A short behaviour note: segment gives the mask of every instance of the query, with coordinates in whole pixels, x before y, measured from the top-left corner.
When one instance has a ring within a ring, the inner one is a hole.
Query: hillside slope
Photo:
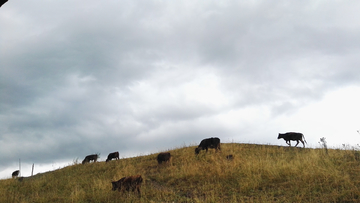
[[[118,160],[107,163],[101,162],[82,165],[77,163],[55,171],[26,178],[22,182],[10,179],[0,181],[0,202],[360,202],[360,162],[355,159],[356,152],[351,150],[329,150],[327,155],[322,149],[309,149],[230,143],[222,145],[222,153],[216,153],[212,149],[206,154],[204,150],[196,157],[194,153],[194,146],[170,150],[173,157],[171,162],[160,165],[156,162],[156,154]],[[122,193],[115,191],[111,191],[111,180],[117,180],[122,177],[136,174],[142,174],[144,181],[141,190],[141,197],[133,193]],[[228,161],[225,157],[229,154],[234,154],[234,159]]]

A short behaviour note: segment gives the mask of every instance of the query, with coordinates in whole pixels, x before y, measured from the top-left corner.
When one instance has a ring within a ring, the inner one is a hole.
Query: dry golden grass
[[[356,160],[356,152],[352,150],[329,150],[327,155],[323,149],[307,149],[262,145],[240,144],[231,143],[222,145],[222,153],[216,153],[212,149],[206,154],[204,150],[196,157],[194,153],[195,146],[170,150],[173,157],[170,163],[158,165],[156,159],[156,154],[112,161],[108,163],[102,162],[83,165],[77,163],[55,171],[26,178],[22,182],[12,179],[0,180],[0,202],[360,202],[360,162]],[[115,191],[111,191],[111,180],[118,180],[123,176],[141,174],[144,179],[140,198],[136,193],[122,193]],[[228,161],[225,157],[229,154],[234,154],[234,159]]]

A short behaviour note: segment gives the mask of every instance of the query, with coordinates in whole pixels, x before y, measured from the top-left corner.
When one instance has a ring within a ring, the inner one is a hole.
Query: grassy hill
[[[327,155],[323,149],[308,149],[273,146],[229,143],[230,144],[222,144],[222,153],[216,153],[212,149],[206,154],[204,150],[196,157],[194,153],[194,146],[170,150],[173,157],[170,163],[158,165],[156,161],[157,154],[121,159],[117,161],[92,163],[83,165],[77,163],[58,170],[26,178],[22,182],[12,179],[0,180],[0,202],[132,202],[360,202],[360,162],[356,158],[357,152],[352,150],[329,150]],[[122,177],[141,173],[144,179],[140,198],[134,193],[120,193],[116,191],[111,191],[111,180],[117,180]],[[229,154],[234,154],[234,159],[228,161],[225,157]]]

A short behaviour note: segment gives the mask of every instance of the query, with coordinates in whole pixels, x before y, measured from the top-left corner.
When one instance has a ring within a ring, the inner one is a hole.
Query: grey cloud
[[[19,158],[45,163],[51,161],[81,159],[89,153],[100,153],[103,158],[110,152],[117,150],[124,156],[156,151],[199,142],[204,137],[219,136],[225,139],[245,139],[245,135],[258,135],[262,133],[247,122],[231,129],[219,121],[219,116],[241,109],[261,107],[265,106],[270,109],[270,117],[292,115],[299,108],[322,98],[327,91],[351,84],[359,85],[358,52],[358,27],[353,18],[358,16],[356,11],[357,4],[316,2],[310,1],[296,2],[280,1],[275,3],[265,1],[245,2],[180,2],[130,1],[114,2],[82,1],[41,2],[33,0],[24,2],[8,2],[0,14],[0,25],[5,29],[0,34],[1,43],[5,45],[0,54],[0,112],[1,130],[0,143],[7,146],[0,153],[4,166],[11,164]],[[265,122],[263,129],[276,129]]]

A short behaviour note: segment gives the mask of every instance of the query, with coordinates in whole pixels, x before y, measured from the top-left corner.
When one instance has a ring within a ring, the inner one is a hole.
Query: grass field
[[[327,154],[324,149],[309,149],[263,145],[229,143],[221,145],[223,152],[217,153],[212,149],[206,154],[204,150],[196,157],[194,153],[195,146],[169,150],[173,157],[170,163],[158,165],[156,158],[157,154],[121,159],[117,161],[92,163],[83,165],[75,163],[64,168],[31,177],[26,178],[21,182],[15,179],[0,180],[0,202],[103,202],[217,202],[360,202],[360,163],[357,159],[357,151],[329,149]],[[134,193],[130,192],[121,193],[117,191],[111,191],[111,181],[126,176],[140,174],[145,179],[141,188],[141,197]],[[235,159],[227,160],[225,156],[233,153]]]

